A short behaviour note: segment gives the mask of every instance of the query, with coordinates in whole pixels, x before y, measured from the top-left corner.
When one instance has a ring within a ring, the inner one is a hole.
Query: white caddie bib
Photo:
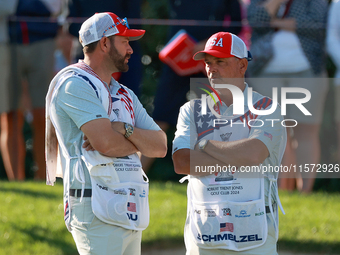
[[[261,172],[244,173],[237,171],[222,171],[222,169],[218,169],[217,173],[202,177],[189,176],[188,191],[188,213],[187,228],[189,233],[186,233],[199,247],[207,249],[227,249],[235,251],[241,251],[258,247],[264,244],[267,238],[268,232],[264,194],[264,177]],[[222,141],[233,141],[248,138],[250,129],[246,124],[245,126],[234,124],[232,127],[230,124],[218,125],[214,128],[208,125],[199,125],[196,123],[209,123],[211,116],[208,108],[208,114],[199,117],[195,115],[196,128],[198,136],[198,140],[203,139]],[[241,122],[244,116],[232,116],[233,123]],[[194,106],[194,113],[199,112],[199,101],[195,101]]]

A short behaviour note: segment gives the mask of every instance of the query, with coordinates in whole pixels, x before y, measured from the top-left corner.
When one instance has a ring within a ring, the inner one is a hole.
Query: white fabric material
[[[197,182],[191,182],[192,176],[189,180],[188,193],[189,214],[190,220],[186,221],[190,224],[191,233],[186,233],[186,238],[191,238],[196,241],[196,245],[202,248],[209,249],[225,249],[237,251],[247,250],[261,246],[266,242],[268,232],[267,221],[265,210],[264,195],[264,179],[260,177],[253,180],[258,183],[260,194],[256,192],[258,197],[255,199],[245,199],[244,202],[237,202],[229,200],[225,200],[218,203],[216,201],[198,200],[195,199],[195,194],[198,189]],[[239,187],[246,189],[250,184],[251,178],[246,178],[242,179],[238,178]],[[230,180],[229,185],[225,185],[225,188],[230,188],[230,190],[219,191],[220,193],[225,192],[239,192],[231,189],[234,186],[230,185]],[[254,196],[252,193],[246,192],[249,198]],[[203,190],[208,190],[209,185]]]
[[[266,66],[263,73],[292,73],[304,71],[310,69],[310,64],[302,49],[298,36],[293,32],[281,30],[274,34],[272,42],[274,54],[273,57]]]
[[[144,183],[126,182],[118,182],[109,176],[96,176],[91,174],[92,190],[92,209],[94,214],[102,221],[106,223],[122,227],[126,229],[137,230],[142,230],[146,229],[149,223],[148,187],[149,187],[148,181]],[[115,171],[114,167],[110,166],[113,172]]]
[[[235,56],[239,58],[247,58],[248,56],[248,51],[246,46],[242,39],[241,39],[237,36],[233,34],[232,35],[232,40],[231,51],[230,53]]]
[[[62,80],[61,77],[68,71],[64,69],[58,73],[51,82],[46,98],[46,110],[45,114],[46,122],[45,147],[46,171],[46,184],[53,186],[56,181],[56,177],[60,177],[63,178],[63,175],[61,167],[59,163],[58,157],[60,156],[58,148],[58,144],[56,131],[52,123],[50,116],[50,108],[53,92],[59,81],[59,87],[69,76],[64,76]],[[65,156],[69,157],[66,148],[63,151],[63,153],[67,152]],[[72,69],[68,70],[72,72]]]
[[[267,221],[268,227],[268,234],[266,242],[262,245],[258,247],[249,250],[239,251],[235,251],[223,249],[210,249],[202,248],[196,245],[196,241],[187,237],[186,241],[186,255],[198,255],[196,254],[205,255],[265,255],[263,254],[277,255],[277,241],[275,237],[275,230],[274,226],[273,221],[270,214],[266,214]]]
[[[337,70],[335,76],[335,85],[340,86],[340,1],[338,0],[333,0],[330,7],[329,11],[327,27],[327,39],[326,37],[327,49],[328,53],[331,58],[336,66]]]

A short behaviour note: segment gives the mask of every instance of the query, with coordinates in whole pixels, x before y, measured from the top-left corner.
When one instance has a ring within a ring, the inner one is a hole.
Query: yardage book
[[[196,41],[183,29],[178,31],[161,51],[159,55],[160,60],[171,67],[177,74],[181,76],[185,76],[200,72],[204,70],[204,61],[196,61],[192,58],[193,56],[193,49],[196,43]]]

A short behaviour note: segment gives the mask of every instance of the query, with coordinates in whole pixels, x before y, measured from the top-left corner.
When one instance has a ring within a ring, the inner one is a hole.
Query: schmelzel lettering
[[[202,235],[202,237],[199,233],[197,237],[198,240],[202,240],[205,242],[211,242],[226,241],[228,240],[236,242],[247,242],[260,241],[263,239],[257,236],[257,234],[251,235],[242,235],[237,237],[236,235],[230,234],[226,234],[220,235],[222,234],[214,235]]]

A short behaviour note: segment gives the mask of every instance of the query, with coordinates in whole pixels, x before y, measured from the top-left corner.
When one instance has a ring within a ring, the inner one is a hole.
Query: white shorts
[[[243,255],[264,255],[262,254],[271,255],[277,255],[277,249],[274,225],[272,218],[269,212],[267,215],[268,229],[268,236],[266,242],[260,247],[244,251],[237,251],[239,252],[223,249],[207,249],[199,248],[192,239],[192,234],[185,235],[186,255]],[[187,233],[187,229],[183,232]],[[186,225],[186,228],[190,225]]]
[[[91,204],[91,198],[89,197],[83,198],[82,204],[80,202],[80,198],[71,197],[71,219],[70,223],[72,231],[71,232],[76,244],[78,251],[80,255],[141,255],[141,245],[142,231],[129,230],[102,222],[93,214]]]

